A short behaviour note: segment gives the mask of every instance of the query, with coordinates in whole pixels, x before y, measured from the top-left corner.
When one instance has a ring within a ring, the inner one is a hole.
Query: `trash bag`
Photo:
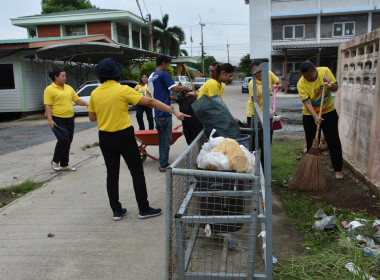
[[[196,116],[203,124],[204,131],[207,138],[208,138],[213,128],[217,129],[214,137],[221,136],[228,138],[237,139],[242,137],[239,126],[229,111],[224,103],[218,95],[214,95],[211,99],[208,95],[203,95],[200,99],[196,100],[191,106],[193,109]]]
[[[185,91],[177,94],[176,98],[175,98],[177,103],[179,106],[179,111],[185,114],[187,114],[191,116],[191,118],[185,118],[182,122],[183,129],[185,138],[188,145],[190,145],[197,135],[201,132],[203,128],[203,124],[199,121],[194,112],[191,106],[191,105],[195,100],[196,102],[196,97],[187,95],[186,95]]]

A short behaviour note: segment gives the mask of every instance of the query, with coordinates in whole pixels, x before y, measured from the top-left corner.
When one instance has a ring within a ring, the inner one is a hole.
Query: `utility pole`
[[[204,75],[204,51],[203,36],[203,27],[207,24],[205,24],[200,21],[199,23],[201,26],[201,49],[202,55],[201,53],[202,65],[202,72]]]
[[[149,50],[152,51],[153,51],[153,30],[151,18],[151,14],[148,14],[149,30]]]
[[[229,48],[230,44],[228,44],[228,37],[227,39],[227,54],[228,58],[227,62],[230,63],[229,54]]]

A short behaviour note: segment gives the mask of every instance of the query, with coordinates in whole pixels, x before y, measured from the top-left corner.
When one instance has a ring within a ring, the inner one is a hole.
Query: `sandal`
[[[61,168],[58,163],[56,163],[53,161],[51,161],[51,166],[53,170],[57,171],[61,171]]]

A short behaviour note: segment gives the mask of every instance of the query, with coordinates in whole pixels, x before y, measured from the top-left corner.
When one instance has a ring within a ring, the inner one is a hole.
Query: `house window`
[[[354,36],[355,32],[355,22],[342,22],[340,23],[334,23],[333,26],[333,35],[334,37],[345,36]]]
[[[5,89],[15,89],[15,85],[13,69],[13,64],[0,64],[0,90]]]
[[[304,35],[305,26],[303,25],[288,25],[283,27],[283,33],[284,39],[291,39],[302,38],[306,37]]]
[[[69,25],[71,26],[66,26],[66,35],[69,36],[77,36],[86,35],[85,25]]]
[[[316,17],[306,17],[304,18],[298,18],[276,19],[272,19],[272,40],[282,40],[303,38],[308,39],[312,39],[316,37]]]

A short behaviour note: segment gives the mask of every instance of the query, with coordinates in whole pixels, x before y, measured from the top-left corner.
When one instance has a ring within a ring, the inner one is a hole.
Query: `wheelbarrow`
[[[150,154],[146,151],[147,146],[159,146],[158,131],[156,130],[138,130],[140,131],[135,131],[135,137],[137,141],[141,143],[139,146],[139,149],[141,157],[142,162],[144,162],[148,156],[149,157],[158,161],[159,159]],[[183,125],[181,124],[172,129],[172,138],[171,145],[175,143],[179,137],[180,137],[185,133],[182,131],[177,130]]]

